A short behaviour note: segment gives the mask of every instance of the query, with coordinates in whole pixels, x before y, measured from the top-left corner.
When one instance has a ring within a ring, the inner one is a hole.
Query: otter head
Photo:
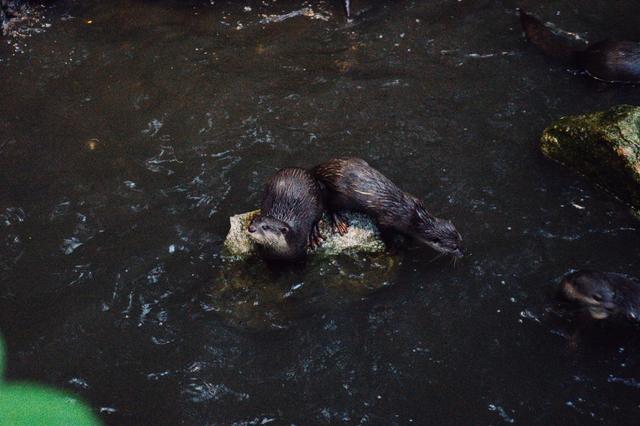
[[[415,233],[414,237],[418,240],[428,245],[440,253],[449,254],[460,259],[464,255],[462,237],[451,221],[445,220],[432,216],[424,207],[420,201],[416,205],[413,221]]]
[[[288,241],[288,237],[291,232],[290,226],[284,222],[274,218],[263,216],[257,216],[251,222],[248,228],[248,232],[250,239],[256,243],[262,250],[266,254],[270,257],[281,258],[287,257],[290,252],[291,247]]]
[[[604,275],[598,272],[584,271],[576,271],[567,275],[562,279],[560,287],[561,294],[569,301],[577,303],[581,305],[587,309],[592,318],[597,319],[604,319],[617,312],[618,308],[615,301],[616,297],[616,292]]]

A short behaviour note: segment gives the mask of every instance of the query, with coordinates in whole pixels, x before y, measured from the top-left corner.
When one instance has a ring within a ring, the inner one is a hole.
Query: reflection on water
[[[296,265],[283,270],[279,267],[270,266],[256,259],[246,262],[226,262],[219,268],[216,283],[203,307],[206,311],[214,311],[234,325],[254,329],[276,329],[287,328],[304,317],[340,306],[358,299],[390,285],[393,281],[398,259],[386,256],[354,256],[333,258],[327,260],[314,258],[302,265]]]
[[[108,424],[220,424],[469,424],[630,423],[638,418],[638,332],[633,326],[584,325],[553,308],[553,283],[569,268],[592,268],[638,274],[638,221],[626,208],[579,177],[541,157],[536,144],[542,129],[556,117],[638,101],[640,93],[635,87],[602,87],[545,59],[523,41],[514,9],[519,5],[591,39],[639,39],[636,1],[463,2],[455,1],[352,2],[359,18],[347,23],[339,2],[57,1],[44,8],[48,30],[20,42],[22,54],[9,44],[0,46],[0,183],[0,326],[10,348],[10,378],[36,380],[71,389],[89,401]],[[229,215],[257,208],[264,180],[282,166],[309,166],[337,155],[361,155],[406,190],[422,198],[435,215],[451,218],[464,236],[470,254],[455,266],[425,247],[408,244],[391,257],[345,257],[278,270],[255,259],[243,264],[225,262],[221,252]]]

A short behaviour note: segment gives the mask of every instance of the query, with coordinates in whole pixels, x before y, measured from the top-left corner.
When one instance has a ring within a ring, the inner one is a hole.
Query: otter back
[[[451,222],[434,217],[427,211],[422,202],[412,195],[403,191],[381,173],[360,158],[337,158],[313,168],[312,173],[324,187],[326,205],[334,217],[341,211],[361,211],[372,217],[389,242],[393,236],[391,232],[401,234],[428,245],[442,253],[451,254],[457,257],[462,257],[462,238]]]

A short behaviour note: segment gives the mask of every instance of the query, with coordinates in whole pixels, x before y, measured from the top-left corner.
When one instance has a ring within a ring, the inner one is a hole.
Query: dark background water
[[[639,275],[638,222],[623,205],[539,153],[538,139],[545,126],[559,117],[640,101],[640,87],[603,87],[542,57],[524,42],[514,9],[521,5],[564,28],[594,40],[610,37],[640,40],[638,1],[355,1],[356,21],[347,23],[338,2],[258,2],[86,1],[56,1],[43,10],[48,31],[0,46],[0,325],[9,349],[9,379],[42,382],[71,390],[89,402],[107,423],[206,424],[503,424],[635,424],[640,414],[639,329],[600,324],[584,327],[555,313],[552,288],[568,269],[586,267]],[[308,166],[337,155],[361,155],[438,214],[452,219],[464,236],[470,254],[455,266],[423,247],[406,246],[389,273],[371,273],[372,265],[344,260],[285,271],[269,270],[256,261],[245,266],[229,265],[220,254],[230,215],[257,207],[263,181],[282,166]],[[300,17],[262,24],[263,15],[287,14],[306,6],[328,20]]]

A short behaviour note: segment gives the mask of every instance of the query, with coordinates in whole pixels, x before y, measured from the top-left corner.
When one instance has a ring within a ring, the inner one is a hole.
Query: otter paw
[[[345,235],[348,231],[349,227],[348,220],[345,215],[338,213],[332,213],[332,226],[333,232],[341,235]]]
[[[319,223],[316,223],[312,229],[312,230],[309,236],[309,245],[311,249],[314,249],[320,246],[325,238],[321,233]]]

